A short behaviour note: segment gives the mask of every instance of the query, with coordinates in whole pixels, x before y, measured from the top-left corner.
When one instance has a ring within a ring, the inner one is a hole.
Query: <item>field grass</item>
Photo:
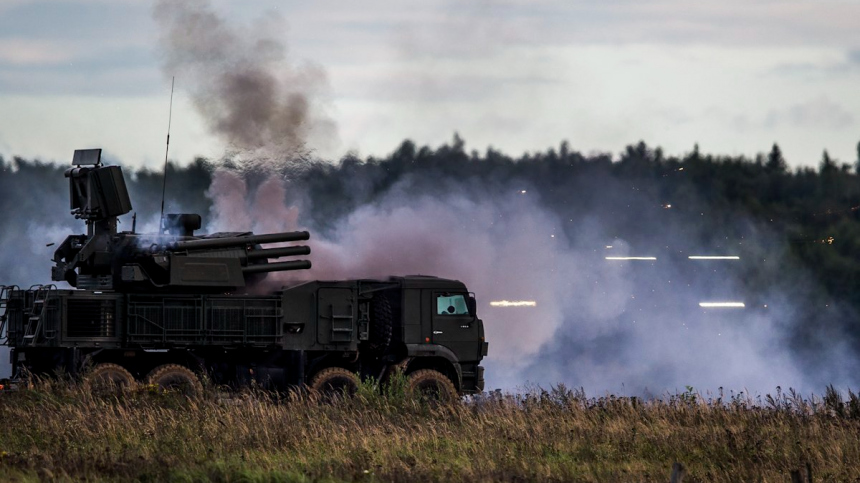
[[[518,395],[497,394],[449,404],[430,404],[412,399],[398,385],[380,393],[367,383],[354,398],[324,402],[303,394],[282,395],[252,390],[228,397],[210,388],[203,397],[190,398],[145,387],[117,395],[95,395],[66,381],[42,381],[33,388],[0,395],[0,474],[3,480],[13,480],[276,481],[668,481],[672,462],[682,462],[688,471],[685,481],[789,481],[789,471],[810,464],[815,481],[852,481],[860,478],[860,400],[853,394],[844,399],[831,390],[824,398],[804,398],[792,393],[752,400],[745,396],[705,399],[692,391],[651,401],[612,397],[592,398],[561,388]]]

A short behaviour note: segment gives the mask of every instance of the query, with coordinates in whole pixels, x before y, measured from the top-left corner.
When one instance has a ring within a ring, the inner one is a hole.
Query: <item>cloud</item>
[[[76,50],[65,43],[54,41],[37,40],[24,38],[10,38],[4,39],[0,38],[0,63],[20,65],[53,64],[71,60],[77,55]]]
[[[141,2],[137,0],[44,0],[4,0],[0,5],[0,12],[14,11],[23,8],[29,8],[40,9],[43,11],[58,7],[63,7],[78,8],[90,6],[101,7],[110,7],[118,5],[133,5]]]
[[[149,93],[158,86],[159,77],[152,51],[155,41],[146,3],[110,2],[90,0],[33,2],[14,0],[10,3],[4,0],[0,12],[0,91],[4,94],[62,95],[73,94],[93,95],[118,94],[133,96]],[[152,70],[152,75],[147,75],[144,69]]]
[[[839,104],[832,101],[823,96],[808,101],[792,105],[786,108],[772,110],[766,115],[765,126],[770,128],[785,125],[802,128],[823,129],[843,129],[854,125],[854,116]]]
[[[782,63],[775,66],[770,73],[779,76],[787,75],[804,77],[811,81],[831,80],[837,77],[854,76],[860,71],[860,49],[856,50],[836,51],[818,55],[818,58],[810,59],[803,61]]]
[[[394,70],[386,78],[368,77],[348,88],[352,92],[366,99],[386,101],[438,102],[463,102],[471,104],[493,101],[512,89],[527,87],[535,89],[561,85],[564,79],[536,73],[507,73],[499,69],[494,69],[490,62],[454,63],[447,68],[431,72],[424,71],[420,66],[408,65]]]
[[[622,1],[616,2],[567,2],[552,0],[532,2],[477,2],[455,7],[445,2],[437,2],[428,14],[403,19],[400,26],[402,47],[411,54],[435,57],[482,55],[510,46],[524,46],[586,44],[676,44],[729,45],[742,48],[769,46],[845,46],[860,43],[860,35],[854,19],[860,17],[860,4],[844,2],[821,2],[825,4],[794,1],[777,2],[728,0],[724,2],[700,2],[693,4],[676,0],[645,2]]]

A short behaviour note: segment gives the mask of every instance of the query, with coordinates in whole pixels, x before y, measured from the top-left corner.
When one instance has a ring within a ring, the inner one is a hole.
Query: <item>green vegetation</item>
[[[810,463],[817,481],[850,481],[860,476],[860,399],[850,393],[847,402],[832,390],[823,398],[805,399],[794,393],[780,393],[754,401],[743,395],[705,397],[689,389],[683,394],[648,401],[610,396],[591,399],[562,387],[519,395],[494,394],[465,402],[429,404],[406,397],[401,386],[381,392],[367,383],[353,399],[322,402],[307,394],[280,395],[253,390],[228,396],[211,389],[201,398],[187,398],[146,388],[114,396],[96,396],[66,381],[46,381],[31,389],[0,396],[0,472],[6,480],[38,480],[253,481],[667,481],[672,463],[681,462],[688,468],[687,481],[786,481],[790,471]]]

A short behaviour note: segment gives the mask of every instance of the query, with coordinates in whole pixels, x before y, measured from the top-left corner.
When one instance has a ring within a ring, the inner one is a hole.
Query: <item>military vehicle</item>
[[[117,218],[133,210],[120,167],[101,164],[101,150],[77,150],[65,176],[69,179],[71,215],[86,222],[87,234],[68,236],[55,252],[52,279],[75,288],[58,288],[56,284],[38,285],[23,289],[16,286],[0,286],[0,334],[11,349],[12,375],[67,373],[97,387],[131,386],[137,381],[168,388],[199,392],[203,375],[218,385],[237,387],[250,384],[276,389],[305,386],[317,391],[355,391],[360,377],[381,380],[398,370],[405,373],[409,387],[422,393],[446,397],[483,391],[484,382],[481,361],[487,352],[482,320],[477,317],[475,298],[461,281],[425,276],[305,282],[265,292],[265,277],[269,272],[310,269],[310,261],[279,259],[310,254],[310,247],[283,244],[310,239],[308,231],[260,234],[245,232],[195,234],[202,224],[199,214],[163,215],[160,233],[148,234],[117,230]]]

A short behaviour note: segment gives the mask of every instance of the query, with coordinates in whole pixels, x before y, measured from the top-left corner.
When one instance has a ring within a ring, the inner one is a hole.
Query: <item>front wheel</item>
[[[454,401],[458,396],[457,389],[450,379],[438,371],[430,369],[423,369],[410,373],[407,377],[407,384],[410,391],[415,395],[429,401]]]

